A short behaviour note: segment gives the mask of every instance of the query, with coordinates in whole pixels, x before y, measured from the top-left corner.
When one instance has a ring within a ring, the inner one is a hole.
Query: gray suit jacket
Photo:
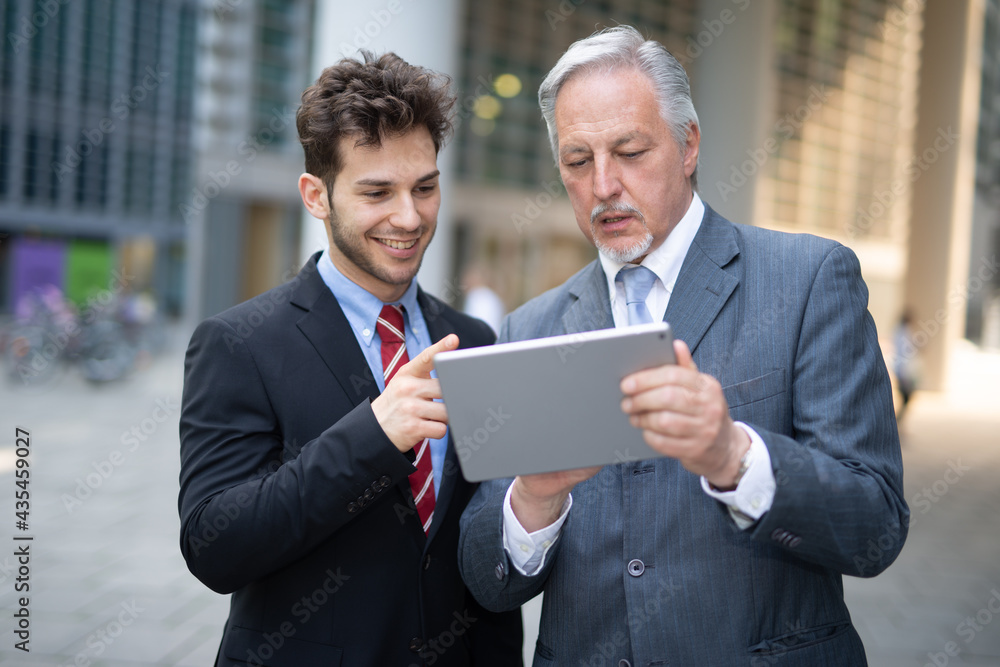
[[[721,381],[732,418],[752,425],[768,446],[777,487],[772,508],[749,530],[739,530],[723,505],[701,491],[699,478],[668,458],[608,466],[573,490],[573,507],[541,573],[527,578],[512,568],[501,544],[502,500],[511,479],[483,483],[463,514],[459,564],[470,590],[487,609],[512,609],[544,590],[545,596],[534,665],[617,665],[624,657],[634,666],[865,666],[864,650],[844,604],[841,575],[875,576],[896,558],[906,537],[909,512],[902,494],[902,465],[889,382],[856,255],[836,242],[808,235],[793,235],[733,224],[709,209],[684,261],[666,313],[675,335],[689,345],[699,369]],[[613,326],[604,273],[596,260],[562,285],[520,307],[506,319],[500,340],[530,339]]]

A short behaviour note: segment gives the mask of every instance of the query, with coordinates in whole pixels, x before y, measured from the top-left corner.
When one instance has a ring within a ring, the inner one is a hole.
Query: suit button
[[[796,536],[789,540],[787,546],[791,548],[794,548],[798,546],[802,539],[798,536]]]
[[[389,487],[392,484],[390,476],[382,476],[379,481],[380,486],[384,489]]]
[[[409,650],[413,652],[420,652],[424,648],[424,644],[421,638],[414,638],[410,640],[409,646]]]
[[[618,664],[618,667],[631,667],[631,663],[626,659],[621,659]]]
[[[352,502],[348,504],[347,509],[348,513],[355,513],[358,509],[358,505],[354,502]]]
[[[423,568],[424,570],[428,570],[430,566],[431,558],[430,554],[424,556],[423,563]]]
[[[502,563],[498,563],[495,568],[495,574],[497,579],[502,581],[504,577],[504,568]]]
[[[366,489],[364,492],[363,496],[366,501],[370,501],[374,496],[374,492],[370,489]]]
[[[642,575],[645,569],[645,565],[640,559],[634,559],[629,562],[627,566],[627,570],[630,575],[634,577],[638,577]]]

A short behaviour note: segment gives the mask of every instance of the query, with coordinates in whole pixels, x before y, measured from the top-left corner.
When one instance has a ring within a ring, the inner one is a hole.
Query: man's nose
[[[398,198],[396,206],[388,221],[395,227],[409,231],[412,231],[420,227],[421,219],[414,200],[412,196],[408,195],[404,195]]]
[[[593,183],[595,197],[602,201],[608,201],[617,197],[622,193],[622,189],[620,169],[617,163],[613,160],[609,158],[595,159],[594,185]]]

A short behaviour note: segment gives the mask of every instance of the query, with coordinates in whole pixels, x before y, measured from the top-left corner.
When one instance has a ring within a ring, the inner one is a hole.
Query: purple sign
[[[10,303],[15,309],[24,296],[39,288],[49,285],[62,290],[64,286],[67,247],[65,241],[53,240],[21,239],[14,240],[12,251],[12,259],[13,271],[11,285]]]

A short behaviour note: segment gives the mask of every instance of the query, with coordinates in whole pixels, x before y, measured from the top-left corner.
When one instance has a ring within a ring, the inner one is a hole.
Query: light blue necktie
[[[645,302],[648,295],[656,278],[656,274],[644,266],[625,266],[620,271],[617,277],[623,281],[626,298],[629,325],[647,324],[653,321]]]

